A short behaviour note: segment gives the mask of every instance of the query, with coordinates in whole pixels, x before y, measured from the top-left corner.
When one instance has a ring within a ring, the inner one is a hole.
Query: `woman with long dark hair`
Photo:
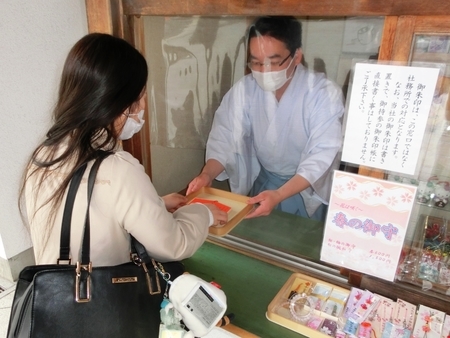
[[[120,140],[130,138],[142,128],[145,103],[145,90],[148,71],[145,59],[136,49],[124,40],[106,34],[94,33],[81,38],[70,50],[63,69],[57,102],[53,112],[53,125],[46,134],[46,138],[34,151],[25,172],[20,194],[21,211],[30,229],[37,264],[55,263],[59,255],[60,229],[65,197],[68,185],[75,171],[84,163],[88,163],[88,169],[85,173],[76,198],[72,220],[71,245],[71,257],[78,257],[83,228],[86,205],[86,179],[91,165],[102,151],[114,152],[101,163],[90,205],[91,235],[91,259],[97,265],[113,265],[129,261],[129,233],[144,245],[151,256],[161,261],[178,260],[191,256],[205,240],[208,233],[208,227],[227,221],[227,215],[212,205],[205,206],[199,204],[182,206],[186,201],[185,197],[175,193],[160,198],[144,169],[134,157],[120,148]],[[178,209],[172,213],[167,210]]]

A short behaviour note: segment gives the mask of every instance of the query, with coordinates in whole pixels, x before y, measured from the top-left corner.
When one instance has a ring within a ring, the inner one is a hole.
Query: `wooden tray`
[[[300,273],[293,273],[271,302],[268,307],[266,314],[267,319],[270,321],[311,338],[330,338],[330,336],[318,330],[309,327],[295,320],[291,315],[288,309],[281,308],[280,305],[286,301],[291,293],[296,287],[298,280],[304,280],[312,283],[312,289],[318,284],[329,287],[334,290],[348,295],[350,291],[346,289]],[[318,310],[313,310],[313,315],[318,316],[324,319],[329,319],[337,322],[338,318]]]
[[[245,216],[254,206],[246,203],[249,197],[247,196],[237,194],[222,190],[209,187],[204,187],[198,191],[190,194],[187,196],[188,200],[188,204],[195,198],[207,199],[221,203],[231,207],[231,210],[228,211],[228,221],[223,227],[215,227],[211,226],[209,229],[210,234],[218,236],[223,236],[230,232]]]

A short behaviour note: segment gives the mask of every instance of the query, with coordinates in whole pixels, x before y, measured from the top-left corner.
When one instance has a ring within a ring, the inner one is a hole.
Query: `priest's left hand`
[[[269,215],[276,205],[281,202],[281,197],[280,193],[276,190],[266,190],[255,196],[247,200],[247,204],[254,204],[255,206],[251,212],[247,214],[245,218],[252,218],[261,216],[265,216]]]

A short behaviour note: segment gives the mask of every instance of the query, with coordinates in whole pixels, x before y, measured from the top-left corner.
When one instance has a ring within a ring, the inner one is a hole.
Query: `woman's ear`
[[[303,53],[301,48],[298,48],[295,53],[294,56],[294,64],[297,65],[301,63],[303,57]]]

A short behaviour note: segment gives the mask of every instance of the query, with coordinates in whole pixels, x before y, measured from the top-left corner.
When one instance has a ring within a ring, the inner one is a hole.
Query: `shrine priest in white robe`
[[[189,183],[187,194],[212,184],[212,180],[229,180],[231,192],[252,196],[247,202],[256,206],[246,217],[249,218],[268,215],[274,209],[306,217],[324,221],[330,195],[332,174],[339,167],[342,141],[342,119],[344,108],[342,91],[322,73],[315,73],[306,69],[301,63],[303,56],[301,46],[301,24],[293,17],[261,17],[249,28],[248,35],[249,59],[248,66],[252,72],[238,81],[224,97],[215,115],[207,143],[206,163],[200,174]]]

